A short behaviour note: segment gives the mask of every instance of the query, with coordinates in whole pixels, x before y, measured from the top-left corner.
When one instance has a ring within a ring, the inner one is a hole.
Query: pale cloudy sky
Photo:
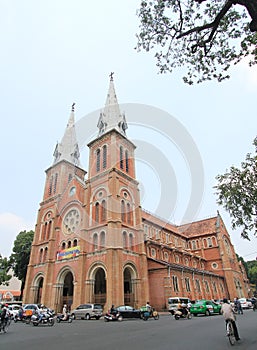
[[[231,231],[229,215],[222,209],[217,207],[214,192],[215,176],[226,171],[232,165],[239,166],[247,152],[253,152],[252,142],[256,134],[257,68],[249,69],[245,63],[233,68],[231,80],[221,83],[212,82],[188,87],[182,83],[182,72],[163,75],[158,74],[153,54],[139,53],[135,51],[138,20],[135,13],[140,4],[140,0],[121,1],[115,0],[91,2],[80,0],[1,0],[0,23],[1,34],[0,39],[1,50],[0,63],[1,77],[0,81],[1,97],[1,135],[2,163],[1,180],[2,188],[0,208],[0,252],[4,257],[11,254],[14,239],[21,230],[34,228],[39,204],[42,199],[45,179],[45,171],[53,162],[52,156],[56,143],[63,135],[69,115],[71,104],[76,101],[76,121],[83,121],[82,142],[96,130],[98,111],[93,119],[85,116],[103,107],[105,101],[109,82],[109,73],[113,70],[116,92],[122,109],[126,114],[129,127],[128,135],[137,145],[137,175],[141,185],[142,207],[154,212],[169,205],[172,212],[169,218],[179,225],[188,207],[193,188],[204,186],[204,192],[199,193],[193,209],[192,221],[215,215],[218,208],[229,230],[236,251],[247,260],[255,259],[257,252],[256,237],[249,242],[240,239],[239,231]],[[87,169],[87,149],[83,146],[81,150],[81,164]],[[162,158],[170,172],[168,176],[162,166],[156,166],[156,157]],[[167,125],[159,124],[153,128],[151,123],[161,119],[158,113],[167,119]],[[187,148],[197,150],[200,157],[192,158]],[[191,170],[194,165],[199,169],[199,182]],[[150,111],[157,117],[153,121]],[[177,139],[176,129],[181,137]],[[168,186],[170,177],[172,186]]]

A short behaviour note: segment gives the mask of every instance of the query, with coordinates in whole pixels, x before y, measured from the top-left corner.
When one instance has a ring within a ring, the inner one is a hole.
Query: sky
[[[0,60],[1,138],[1,161],[0,242],[0,254],[7,257],[11,254],[15,238],[21,230],[34,230],[39,204],[42,200],[45,181],[45,171],[53,162],[53,154],[56,142],[61,140],[69,117],[72,103],[75,102],[76,125],[80,148],[82,166],[87,170],[88,152],[86,143],[96,135],[99,114],[104,105],[108,89],[110,72],[114,72],[114,81],[117,97],[128,123],[127,135],[136,145],[136,174],[140,184],[142,207],[176,224],[194,221],[214,216],[219,211],[231,236],[236,252],[246,260],[254,260],[257,255],[256,237],[251,237],[251,242],[241,239],[239,230],[231,231],[231,219],[222,207],[217,206],[214,187],[216,175],[223,173],[233,165],[239,167],[248,152],[255,152],[252,143],[256,135],[257,69],[248,67],[245,62],[232,69],[230,79],[222,83],[212,81],[198,85],[188,86],[183,83],[181,70],[171,74],[158,74],[153,52],[146,53],[135,50],[139,21],[135,13],[140,4],[139,0],[121,1],[115,0],[91,2],[82,0],[0,0],[0,39],[1,51]]]

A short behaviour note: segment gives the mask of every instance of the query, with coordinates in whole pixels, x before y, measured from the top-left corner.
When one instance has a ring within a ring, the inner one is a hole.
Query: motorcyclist
[[[5,333],[5,325],[7,324],[8,318],[8,309],[6,305],[2,304],[1,307],[1,312],[0,316],[1,324],[4,325],[3,329]],[[1,332],[1,328],[0,326],[0,330]]]
[[[113,318],[115,318],[117,314],[117,310],[115,308],[113,304],[112,305],[110,311],[109,310],[110,316],[111,314]]]
[[[147,301],[146,306],[146,311],[149,312],[150,315],[152,312],[152,307],[149,302],[150,301]]]
[[[67,305],[65,303],[62,310],[63,317],[62,318],[64,322],[68,317],[67,309]]]

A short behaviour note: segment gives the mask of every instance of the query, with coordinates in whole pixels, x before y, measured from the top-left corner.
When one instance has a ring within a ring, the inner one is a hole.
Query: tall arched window
[[[104,222],[106,221],[106,202],[104,199],[101,204],[101,210],[102,208],[101,213],[101,221]]]
[[[121,219],[124,223],[126,220],[126,212],[125,203],[123,199],[121,202]]]
[[[93,237],[93,246],[94,250],[97,250],[98,246],[98,236],[96,232]]]
[[[107,166],[107,147],[105,144],[103,147],[103,168],[104,170]]]
[[[73,242],[73,246],[76,247],[78,244],[78,242],[76,238]]]
[[[96,152],[96,171],[99,172],[100,170],[100,149],[97,149]]]
[[[124,147],[120,146],[120,168],[123,169],[124,168],[123,159],[123,148]]]
[[[98,201],[95,205],[95,220],[98,224],[99,220],[99,205]]]
[[[44,262],[46,262],[48,257],[48,249],[46,246],[44,253],[44,259],[43,257]]]
[[[129,203],[127,203],[127,222],[130,226],[132,223],[132,215],[131,208]]]
[[[43,248],[40,249],[39,258],[39,263],[42,263],[43,261]]]
[[[129,159],[128,152],[126,149],[125,154],[125,158],[126,172],[129,172]]]
[[[127,248],[127,235],[126,231],[123,231],[123,248]]]
[[[103,230],[100,235],[100,244],[101,248],[104,248],[105,246],[105,233]]]
[[[133,245],[133,235],[131,232],[129,235],[129,248],[132,249]]]
[[[49,221],[48,225],[47,226],[46,240],[49,240],[51,232],[52,222],[53,221]]]

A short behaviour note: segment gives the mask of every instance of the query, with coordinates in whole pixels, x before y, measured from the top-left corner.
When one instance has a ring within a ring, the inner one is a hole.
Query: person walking
[[[238,297],[235,299],[235,303],[234,301],[238,314],[243,314],[243,311],[242,306]]]

